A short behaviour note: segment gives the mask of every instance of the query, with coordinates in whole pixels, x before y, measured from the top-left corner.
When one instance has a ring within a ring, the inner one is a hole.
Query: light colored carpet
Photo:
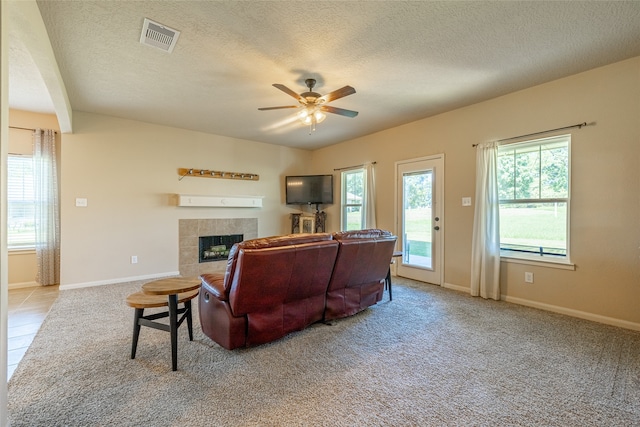
[[[389,303],[387,294],[381,303],[355,316],[326,325],[320,324],[258,348],[226,351],[202,334],[197,317],[194,322],[194,342],[188,342],[186,324],[179,329],[178,372],[171,372],[169,333],[142,327],[136,360],[129,360],[133,310],[124,303],[126,295],[140,288],[140,282],[63,291],[9,383],[9,415],[12,426],[494,426],[640,426],[640,333],[505,303],[472,298],[466,294],[395,278],[394,300]]]

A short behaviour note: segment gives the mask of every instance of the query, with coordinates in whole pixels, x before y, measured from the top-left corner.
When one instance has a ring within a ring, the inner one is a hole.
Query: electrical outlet
[[[532,283],[534,282],[533,273],[531,272],[525,272],[525,282],[528,283]]]
[[[131,264],[137,264],[138,262],[138,257],[136,256],[131,256]]]

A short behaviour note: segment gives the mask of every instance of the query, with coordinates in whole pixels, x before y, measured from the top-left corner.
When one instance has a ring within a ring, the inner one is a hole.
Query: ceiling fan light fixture
[[[309,113],[308,108],[304,108],[300,110],[300,111],[297,115],[299,119],[303,122],[310,116],[310,111]]]
[[[303,124],[308,125],[319,123],[323,122],[326,118],[326,114],[325,114],[315,106],[308,106],[302,109],[298,114],[298,117]]]

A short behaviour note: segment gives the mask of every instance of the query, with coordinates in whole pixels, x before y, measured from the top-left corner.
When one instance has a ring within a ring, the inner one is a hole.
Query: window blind
[[[9,249],[15,249],[35,247],[35,199],[33,158],[30,156],[25,156],[9,155],[7,159],[7,243]]]

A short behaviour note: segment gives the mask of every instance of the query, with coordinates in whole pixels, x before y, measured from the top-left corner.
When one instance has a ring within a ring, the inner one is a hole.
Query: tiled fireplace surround
[[[253,239],[258,237],[258,222],[257,218],[233,218],[229,219],[179,219],[179,270],[181,275],[186,277],[191,276],[196,276],[207,273],[224,272],[227,263],[226,259],[218,261],[199,263],[199,236],[243,234],[245,240]]]

